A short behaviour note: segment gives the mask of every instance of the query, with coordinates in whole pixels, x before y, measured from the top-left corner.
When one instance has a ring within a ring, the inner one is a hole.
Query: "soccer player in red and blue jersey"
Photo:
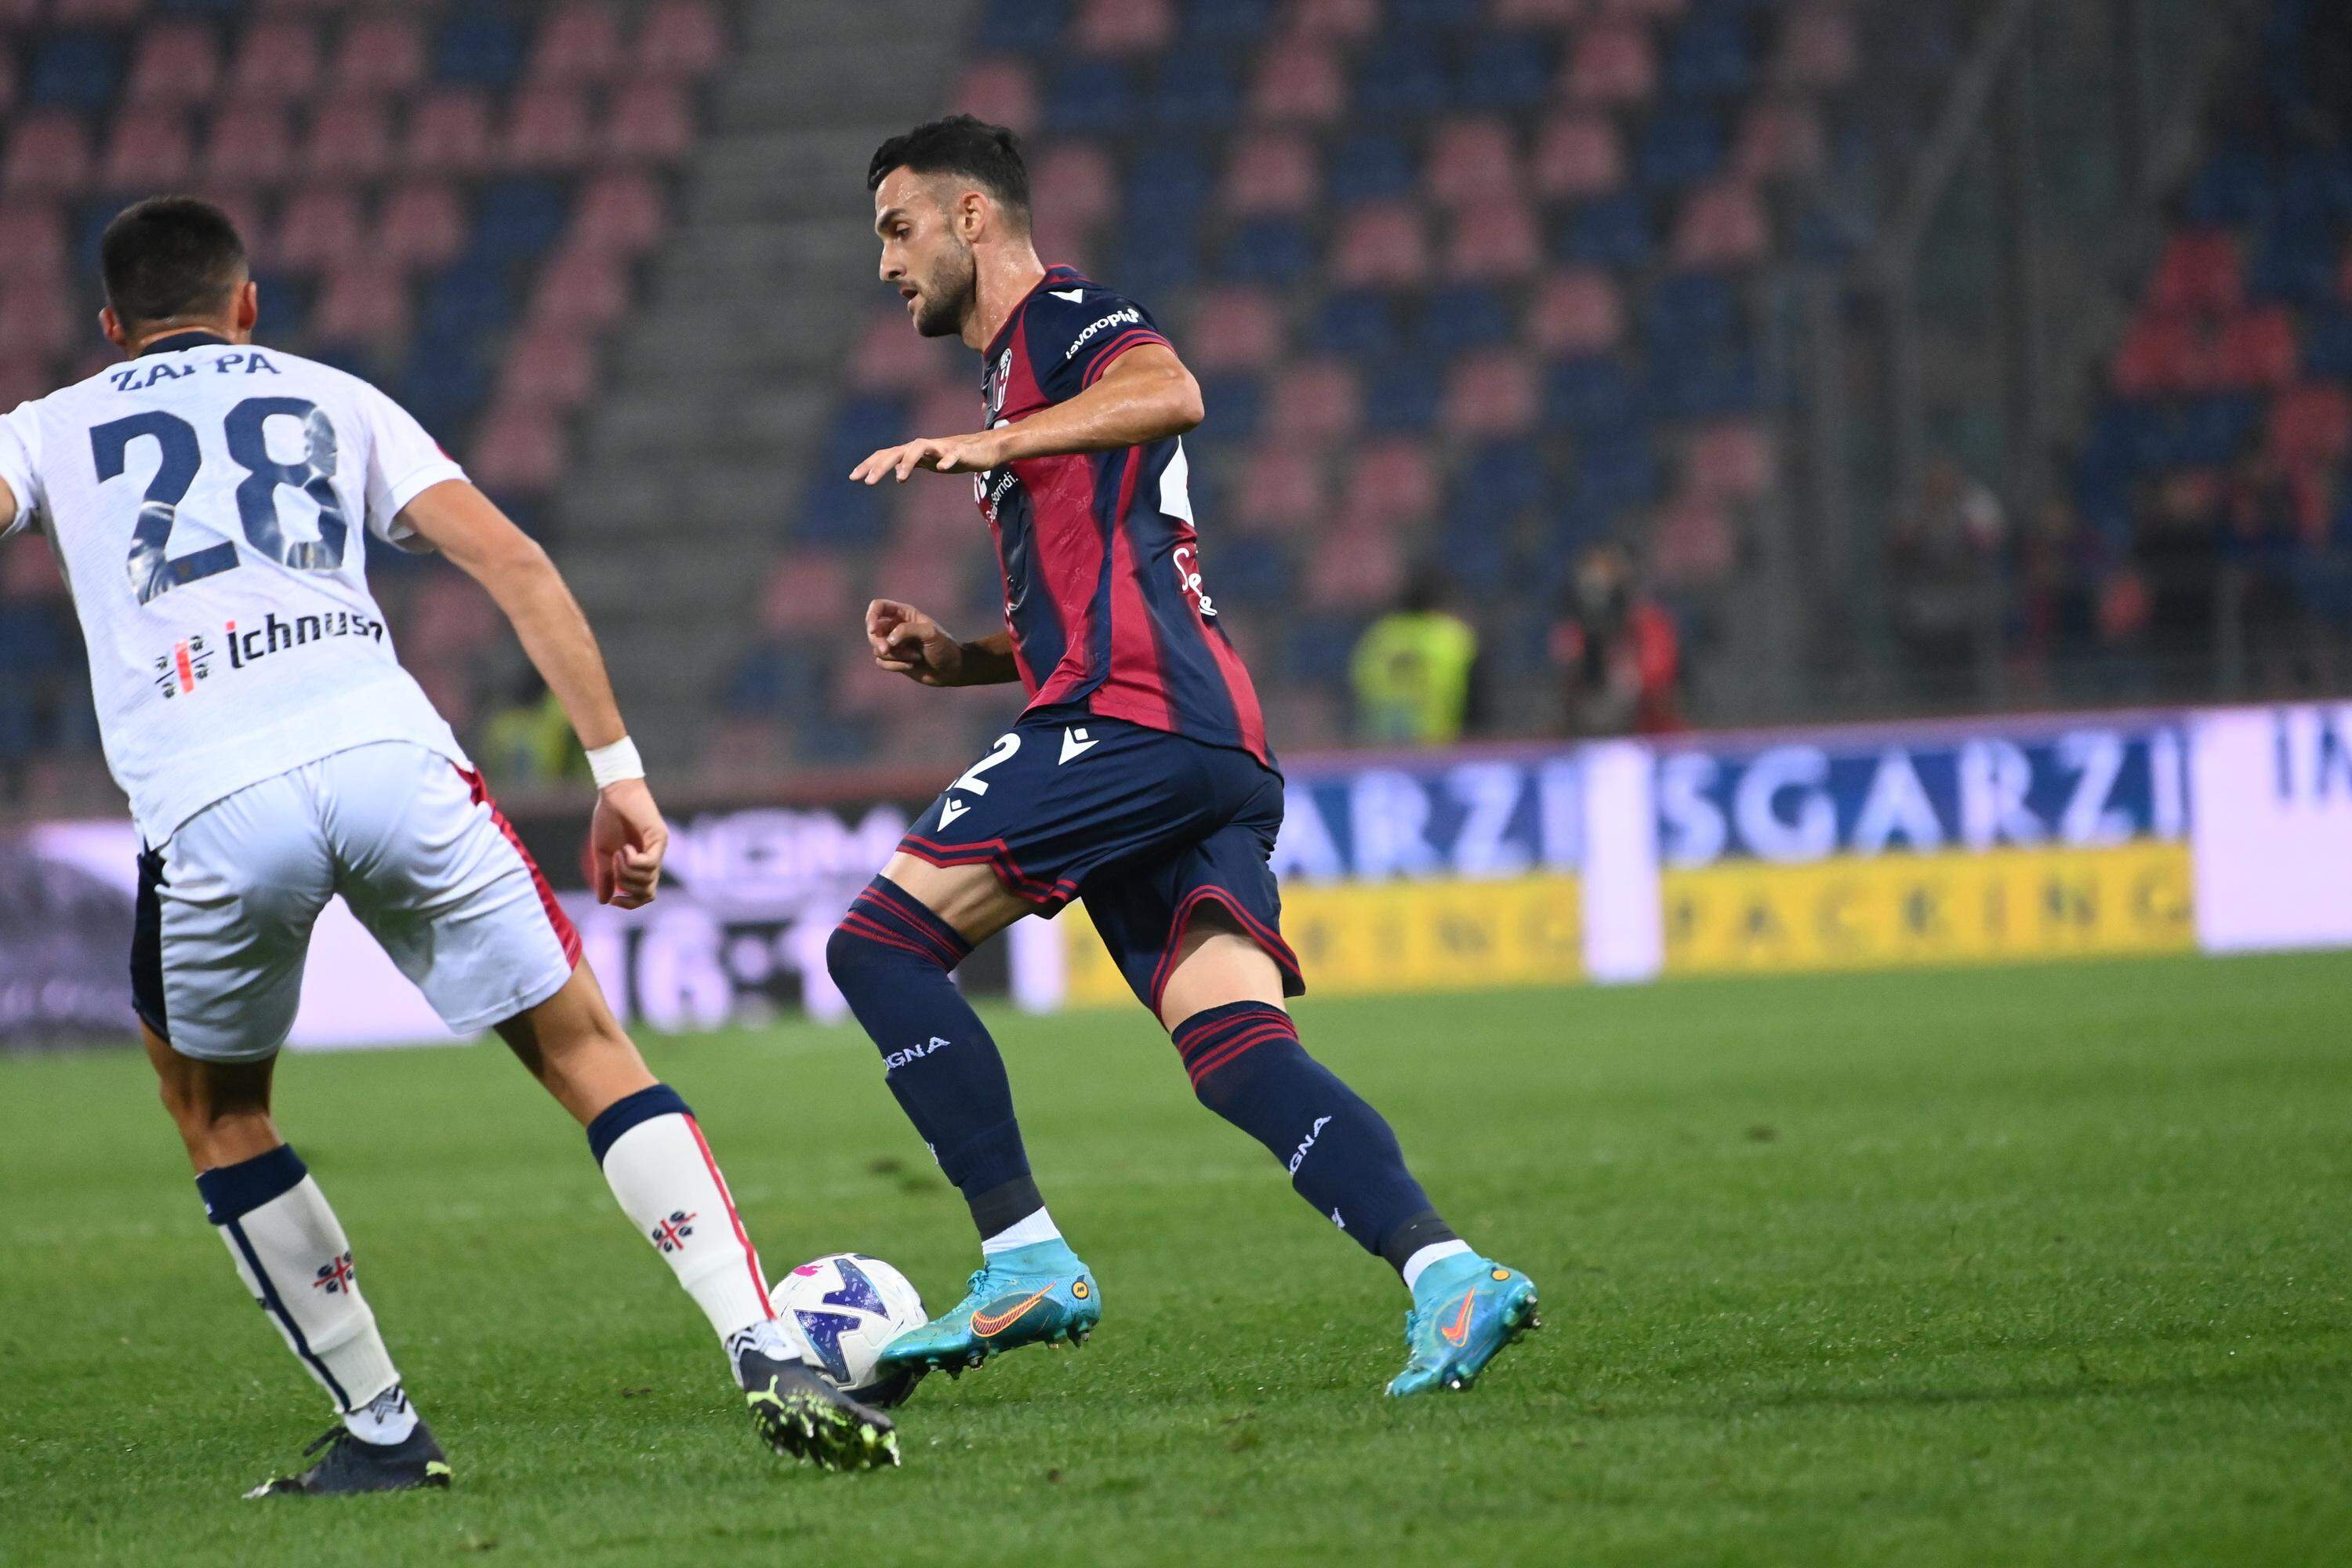
[[[1305,984],[1282,934],[1271,856],[1284,796],[1255,690],[1203,578],[1181,437],[1204,417],[1200,388],[1146,310],[1066,267],[1041,265],[1032,243],[1027,174],[1013,132],[958,115],[886,142],[869,165],[884,281],[898,289],[919,333],[957,337],[982,354],[983,429],[876,451],[850,477],[867,485],[917,472],[969,476],[1003,568],[1006,631],[965,642],[911,605],[878,599],[867,610],[867,640],[880,667],[931,686],[1020,682],[1030,700],[1013,727],[943,792],[845,916],[828,946],[830,973],[886,1058],[887,1084],[971,1209],[984,1263],[958,1307],[886,1348],[885,1366],[960,1370],[1021,1343],[1084,1339],[1102,1316],[1097,1283],[1059,1233],[1032,1177],[998,1048],[949,978],[965,954],[1028,913],[1050,918],[1078,897],[1137,995],[1167,1026],[1200,1100],[1268,1147],[1314,1208],[1400,1271],[1412,1295],[1408,1363],[1390,1393],[1465,1386],[1536,1314],[1533,1282],[1459,1241],[1431,1205],[1381,1116],[1303,1049],[1284,1002]]]

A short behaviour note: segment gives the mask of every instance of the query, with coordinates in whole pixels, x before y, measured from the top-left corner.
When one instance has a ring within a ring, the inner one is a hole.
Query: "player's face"
[[[958,334],[973,300],[977,271],[971,247],[956,229],[951,213],[940,198],[938,184],[901,168],[888,174],[876,190],[876,231],[882,240],[879,277],[898,289],[918,331],[928,338]]]

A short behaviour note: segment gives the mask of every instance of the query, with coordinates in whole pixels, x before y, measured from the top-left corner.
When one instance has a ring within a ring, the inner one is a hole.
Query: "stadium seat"
[[[386,197],[373,234],[376,253],[406,268],[433,268],[447,265],[464,250],[467,238],[467,217],[453,189],[444,183],[426,181],[401,185]]]
[[[1780,27],[1778,50],[1769,74],[1783,85],[1822,90],[1842,87],[1853,78],[1858,67],[1858,52],[1852,21],[1844,5],[1833,0],[1796,9]]]
[[[1089,55],[1141,56],[1163,49],[1175,36],[1174,6],[1170,0],[1082,0],[1068,37],[1072,47]]]
[[[1675,36],[1666,64],[1665,85],[1670,95],[1689,99],[1725,99],[1743,96],[1751,89],[1754,74],[1742,24],[1737,17],[1720,15],[1697,16],[1683,25]]]
[[[2223,322],[2215,349],[2214,384],[2232,390],[2268,390],[2281,388],[2294,381],[2299,354],[2294,319],[2284,307],[2273,305],[2244,312]]]
[[[1537,27],[1555,30],[1585,19],[1596,9],[1597,0],[1495,0],[1492,9],[1493,19],[1497,25],[1507,27]]]
[[[1636,175],[1643,184],[1653,188],[1680,188],[1707,178],[1717,172],[1725,159],[1722,128],[1715,115],[1704,107],[1684,106],[1664,108],[1652,117],[1641,139],[1635,156]]]
[[[1388,357],[1395,352],[1401,341],[1393,308],[1387,294],[1368,290],[1335,292],[1327,298],[1315,317],[1307,336],[1307,346],[1316,352],[1368,361]]]
[[[1555,274],[1539,283],[1528,317],[1528,332],[1534,346],[1547,354],[1564,357],[1609,353],[1623,340],[1624,318],[1622,299],[1612,278],[1601,268],[1585,268]]]
[[[1370,201],[1383,201],[1408,195],[1413,188],[1413,163],[1402,138],[1390,132],[1362,132],[1341,141],[1331,160],[1328,175],[1328,195],[1333,203],[1344,205]]]
[[[1761,181],[1811,178],[1821,174],[1827,165],[1826,138],[1817,109],[1806,100],[1762,98],[1751,104],[1741,119],[1732,154],[1732,171],[1748,179]]]
[[[337,95],[321,100],[315,110],[300,153],[305,172],[316,179],[371,181],[389,172],[393,163],[393,138],[389,113],[383,100]]]
[[[52,0],[46,20],[53,26],[120,26],[133,20],[149,6],[151,0]],[[37,7],[18,0],[19,15],[6,17],[8,21],[28,23],[34,19],[31,14]]]
[[[1275,378],[1271,414],[1265,422],[1268,434],[1283,440],[1326,442],[1351,434],[1361,421],[1361,396],[1354,372],[1346,364],[1328,360],[1297,362],[1280,371]]]
[[[1364,379],[1361,421],[1364,430],[1384,435],[1421,434],[1429,430],[1437,420],[1444,391],[1442,365],[1415,357],[1403,357],[1374,364]]]
[[[1054,134],[1076,137],[1117,134],[1126,131],[1140,100],[1129,70],[1114,62],[1087,59],[1057,69],[1048,84],[1044,109],[1044,127]]]
[[[1037,209],[1078,232],[1090,231],[1115,210],[1118,203],[1117,174],[1108,153],[1097,144],[1066,142],[1054,146],[1032,166],[1032,186]]]
[[[850,386],[857,392],[909,392],[937,383],[946,366],[940,340],[927,339],[909,330],[904,310],[895,305],[873,311],[857,338],[857,347],[846,362]]]
[[[1416,40],[1377,44],[1359,61],[1355,74],[1353,105],[1357,114],[1377,122],[1425,118],[1442,112],[1448,105],[1448,83],[1441,59]]]
[[[161,23],[142,33],[135,47],[123,96],[131,103],[147,105],[198,105],[215,98],[221,76],[220,54],[214,30],[200,22],[184,21]]]
[[[2184,317],[2143,312],[2129,327],[2116,356],[2111,372],[2112,385],[2119,395],[2127,398],[2145,398],[2184,388],[2202,378],[2200,366],[2203,352],[2189,321]]]
[[[523,62],[524,33],[519,22],[491,7],[460,7],[446,16],[434,41],[432,55],[433,76],[439,83],[497,89],[511,86],[520,77]]]
[[[193,143],[184,111],[172,107],[129,108],[118,115],[109,137],[99,176],[103,187],[120,193],[141,193],[186,183],[194,163]]]
[[[1211,293],[1198,302],[1183,341],[1187,363],[1197,371],[1211,373],[1260,369],[1269,364],[1283,352],[1283,314],[1265,290],[1245,288],[1225,288]]]
[[[404,336],[410,321],[408,293],[399,268],[385,259],[366,257],[329,273],[320,288],[309,323],[312,337],[330,345],[386,347]]]
[[[543,268],[528,307],[532,324],[597,330],[615,321],[626,307],[628,297],[627,279],[620,264],[607,255],[589,249],[571,249],[558,255]]]
[[[339,268],[369,253],[369,241],[356,197],[349,187],[340,185],[305,190],[290,196],[281,210],[273,242],[263,252],[270,267],[305,272]]]
[[[1442,122],[1432,133],[1426,163],[1426,184],[1429,195],[1440,208],[1463,209],[1518,201],[1522,178],[1516,141],[1510,127],[1498,118]]]
[[[37,199],[0,202],[0,235],[8,236],[8,243],[0,248],[0,281],[21,276],[33,276],[60,280],[66,276],[66,257],[69,244],[64,215],[56,202]]]
[[[1623,154],[1616,124],[1607,114],[1591,111],[1571,111],[1549,120],[1538,132],[1530,169],[1535,193],[1549,198],[1579,198],[1612,193],[1622,188],[1624,178]]]
[[[64,352],[71,342],[76,322],[68,307],[68,299],[58,280],[26,274],[0,286],[0,341],[14,353],[28,353],[51,358]]]
[[[587,158],[592,139],[586,96],[576,89],[554,84],[525,89],[514,99],[503,141],[498,151],[500,161],[509,167],[535,171],[568,170],[579,167]]]
[[[1444,273],[1450,279],[1465,280],[1500,280],[1522,279],[1532,275],[1542,263],[1542,248],[1534,210],[1514,202],[1459,214],[1453,220],[1446,245]]]
[[[1276,20],[1276,7],[1273,0],[1185,0],[1181,13],[1180,41],[1182,47],[1217,49],[1256,41],[1268,32]]]
[[[1363,525],[1394,531],[1425,522],[1433,517],[1438,505],[1440,488],[1438,468],[1425,445],[1418,439],[1394,439],[1360,449],[1345,466],[1346,477],[1338,510],[1343,528]]]
[[[80,117],[55,110],[32,110],[17,115],[0,157],[0,196],[75,195],[87,185],[93,169],[88,132]]]
[[[1342,288],[1412,286],[1429,275],[1430,266],[1426,238],[1419,211],[1403,203],[1381,203],[1364,206],[1345,216],[1331,250],[1330,271],[1332,282]]]
[[[1770,489],[1774,476],[1770,445],[1756,425],[1747,422],[1728,422],[1694,432],[1685,448],[1685,481],[1687,492],[1711,500],[1744,502],[1759,499]]]
[[[1221,258],[1222,275],[1233,280],[1281,286],[1299,284],[1306,279],[1315,262],[1314,247],[1304,225],[1290,218],[1268,217],[1244,222],[1229,237]]]
[[[1040,117],[1034,74],[1024,61],[1008,58],[979,60],[966,69],[950,102],[950,112],[968,113],[992,123],[1003,124],[1025,136],[1036,128]]]
[[[696,135],[691,107],[683,89],[672,81],[630,81],[614,91],[606,109],[604,144],[605,153],[621,162],[669,163],[680,159],[692,145]]]
[[[2314,462],[2334,463],[2343,460],[2352,449],[2352,392],[2338,384],[2304,384],[2281,394],[2273,403],[2268,435],[2269,449],[2280,462],[2293,468]]]
[[[323,72],[320,38],[312,25],[297,19],[271,18],[253,23],[246,30],[236,48],[227,75],[230,96],[247,100],[306,100],[317,92]]]
[[[1062,45],[1069,21],[1068,0],[988,0],[972,36],[988,40],[994,47],[1022,53],[1042,53]]]
[[[1524,33],[1500,33],[1480,37],[1471,45],[1455,77],[1451,99],[1463,110],[1517,113],[1532,110],[1543,103],[1555,68],[1547,42]]]
[[[1245,217],[1300,215],[1315,203],[1318,195],[1318,169],[1314,146],[1304,137],[1294,133],[1272,132],[1245,137],[1238,144],[1228,165],[1222,198],[1223,207],[1234,216]]]
[[[26,105],[64,109],[87,113],[101,110],[114,100],[122,74],[122,57],[115,38],[103,32],[77,30],[53,33],[32,48],[20,91]]]
[[[467,470],[475,481],[492,493],[540,494],[551,489],[563,477],[565,447],[560,418],[548,410],[515,407],[496,409],[484,417],[468,455]]]
[[[661,0],[649,10],[638,31],[633,62],[637,71],[664,81],[695,79],[713,72],[724,58],[727,47],[724,27],[717,8],[704,0]]]
[[[2330,306],[2315,313],[2305,323],[2302,344],[2302,370],[2310,378],[2352,383],[2352,312],[2340,306]]]
[[[1370,610],[1392,605],[1403,585],[1407,567],[1402,542],[1393,530],[1362,526],[1344,518],[1340,526],[1324,533],[1314,544],[1307,570],[1308,605],[1322,610]]]
[[[1644,417],[1646,405],[1643,390],[1622,363],[1612,357],[1592,355],[1569,360],[1553,368],[1547,384],[1547,410],[1549,420],[1576,431],[1588,434],[1625,430]]]
[[[214,117],[204,159],[207,179],[226,186],[274,185],[287,177],[293,168],[296,139],[287,110],[279,105],[249,103],[231,106]]]
[[[1622,268],[1637,268],[1647,261],[1654,246],[1645,202],[1631,192],[1593,200],[1575,209],[1564,226],[1559,250],[1563,259],[1575,263]]]
[[[761,630],[775,637],[806,637],[813,627],[828,627],[850,623],[864,607],[856,599],[850,574],[839,552],[797,546],[782,552],[766,572],[757,607]]]
[[[1769,252],[1771,238],[1764,206],[1754,189],[1743,180],[1735,177],[1714,181],[1691,194],[1678,219],[1672,244],[1673,259],[1676,266],[1693,268],[1742,267],[1763,261]]]
[[[496,183],[480,193],[478,217],[470,238],[473,255],[501,271],[509,262],[535,259],[547,252],[565,232],[570,208],[569,187],[562,182],[547,178],[511,178]]]
[[[635,257],[649,249],[667,227],[667,207],[660,188],[650,179],[640,174],[617,172],[595,176],[580,195],[574,234],[577,243],[623,256]]]
[[[1465,34],[1473,30],[1484,20],[1485,0],[1388,0],[1387,16],[1391,28],[1408,36],[1424,36],[1440,33]]]
[[[1370,37],[1378,30],[1381,21],[1381,0],[1293,0],[1288,18],[1288,32],[1293,38],[1355,42]]]
[[[449,88],[433,92],[409,110],[400,162],[406,171],[424,174],[472,174],[483,172],[490,163],[491,134],[488,100],[480,90],[467,88]]]
[[[1489,352],[1457,362],[1449,373],[1439,422],[1448,434],[1462,438],[1489,438],[1522,435],[1534,428],[1541,414],[1540,386],[1534,366],[1522,357],[1509,353]]]
[[[1505,298],[1495,288],[1454,287],[1437,291],[1423,307],[1412,343],[1414,355],[1433,363],[1472,351],[1503,346],[1513,338],[1513,317]]]
[[[330,73],[331,88],[338,96],[409,93],[422,82],[425,72],[425,41],[417,21],[407,16],[377,13],[354,16],[341,30]]]
[[[532,81],[577,86],[600,84],[622,74],[627,60],[616,11],[597,0],[575,0],[552,12],[539,27],[530,47],[527,78]]]
[[[1655,94],[1657,69],[1654,50],[1649,34],[1638,22],[1608,18],[1586,27],[1576,37],[1570,48],[1563,90],[1572,102],[1621,107],[1643,103]]]
[[[1241,89],[1231,68],[1214,56],[1178,54],[1160,63],[1151,102],[1151,122],[1161,130],[1182,132],[1213,131],[1230,124],[1240,115]]]
[[[1295,43],[1286,40],[1263,50],[1254,69],[1246,101],[1246,113],[1252,121],[1269,124],[1330,125],[1341,118],[1347,97],[1347,74],[1339,56],[1332,48],[1311,41]]]
[[[1661,589],[1696,589],[1719,583],[1728,576],[1737,562],[1737,538],[1719,502],[1700,494],[1680,494],[1660,510],[1651,525],[1647,567],[1651,580]]]

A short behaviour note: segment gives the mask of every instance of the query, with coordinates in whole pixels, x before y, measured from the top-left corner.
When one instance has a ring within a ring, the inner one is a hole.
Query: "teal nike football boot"
[[[1390,1396],[1405,1396],[1439,1389],[1467,1389],[1492,1359],[1523,1332],[1538,1328],[1537,1288],[1526,1275],[1473,1253],[1453,1257],[1430,1265],[1420,1276],[1405,1326],[1409,1357],[1405,1369],[1387,1386]]]
[[[1101,1318],[1100,1294],[1090,1271],[1060,1238],[990,1256],[968,1281],[968,1294],[956,1307],[926,1324],[901,1333],[887,1344],[877,1358],[876,1376],[881,1379],[898,1370],[947,1370],[952,1376],[1003,1351],[1039,1342],[1081,1345]]]

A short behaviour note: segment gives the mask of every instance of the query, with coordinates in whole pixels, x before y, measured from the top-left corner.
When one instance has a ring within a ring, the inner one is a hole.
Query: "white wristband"
[[[638,752],[632,740],[625,737],[607,746],[587,750],[586,755],[595,784],[600,791],[618,782],[645,778],[646,772]]]

